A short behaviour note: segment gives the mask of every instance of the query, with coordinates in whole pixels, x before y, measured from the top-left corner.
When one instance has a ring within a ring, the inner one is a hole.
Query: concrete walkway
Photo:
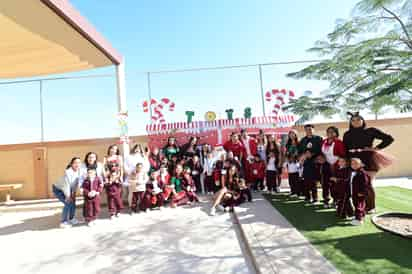
[[[212,217],[208,216],[210,204],[205,202],[196,207],[188,208],[166,209],[162,211],[157,210],[132,216],[126,215],[112,222],[104,216],[95,227],[89,227],[82,225],[68,229],[61,229],[57,228],[61,211],[55,210],[28,212],[4,213],[0,215],[0,244],[1,274],[46,273],[146,273],[154,274],[159,273],[174,273],[178,274],[191,273],[255,273],[241,247],[233,220],[229,214],[223,214]]]
[[[235,209],[235,215],[240,223],[249,248],[254,256],[255,263],[258,267],[260,273],[264,274],[275,273],[283,273],[287,274],[298,273],[339,273],[308,241],[305,237],[290,224],[270,203],[259,194],[254,194],[255,198],[253,203],[245,203],[240,207]]]

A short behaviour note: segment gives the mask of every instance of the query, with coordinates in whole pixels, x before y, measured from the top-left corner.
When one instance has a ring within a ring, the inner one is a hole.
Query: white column
[[[125,113],[127,110],[126,89],[125,91],[125,75],[124,62],[116,66],[117,94],[118,112],[121,113]],[[124,156],[127,156],[129,153],[129,145],[125,143],[122,146]]]

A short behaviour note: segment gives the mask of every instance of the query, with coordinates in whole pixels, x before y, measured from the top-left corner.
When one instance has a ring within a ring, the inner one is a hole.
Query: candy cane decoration
[[[274,102],[272,112],[273,114],[278,115],[281,111],[282,106],[288,101],[292,98],[294,98],[295,94],[294,91],[290,90],[289,91],[285,89],[272,89],[271,91],[267,91],[265,94],[265,100],[268,102],[272,102],[272,99]]]
[[[145,100],[142,104],[143,110],[145,113],[149,112],[149,109],[152,109],[152,115],[151,119],[153,124],[154,123],[158,122],[161,124],[165,124],[166,122],[163,112],[165,106],[169,106],[168,111],[173,112],[175,108],[175,103],[173,102],[168,98],[162,98],[159,103],[157,100],[153,99],[150,100],[150,102],[146,101]]]

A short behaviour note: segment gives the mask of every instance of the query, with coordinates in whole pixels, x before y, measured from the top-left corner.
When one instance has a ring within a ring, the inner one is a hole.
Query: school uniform
[[[173,191],[173,189],[170,183],[171,179],[171,176],[168,174],[164,175],[159,175],[159,176],[157,180],[159,182],[159,186],[161,187],[164,201],[169,201],[169,197],[170,198]]]
[[[186,196],[187,196],[190,202],[199,202],[199,200],[196,194],[195,184],[193,179],[191,175],[187,174],[185,174],[183,178],[183,186],[185,193],[186,191]]]
[[[291,195],[299,195],[298,185],[299,183],[299,165],[301,165],[297,162],[291,161],[293,162],[285,162],[283,167],[288,170],[288,180],[290,188]]]
[[[364,170],[360,169],[362,170],[352,171],[350,179],[350,191],[352,199],[353,204],[355,209],[355,217],[358,221],[362,221],[365,216],[366,212],[366,206],[367,188],[370,183],[370,179]]]
[[[189,166],[191,170],[191,173],[195,188],[196,193],[200,193],[202,190],[201,179],[201,175],[203,171],[203,169],[200,163],[200,161],[196,163],[195,164],[192,160],[190,161],[189,162]]]
[[[337,216],[343,218],[350,217],[354,215],[353,209],[350,198],[351,195],[350,190],[350,184],[351,170],[348,166],[344,168],[340,168],[336,169],[334,177],[336,178],[336,182],[333,182],[336,193],[337,209]]]
[[[85,180],[87,179],[88,175],[88,173],[87,172],[89,167],[84,163],[83,162],[80,168],[80,173],[81,175],[79,179],[79,187],[81,188],[84,181]],[[103,182],[105,177],[104,174],[104,167],[102,163],[97,162],[95,166],[93,166],[96,170],[96,176],[98,176],[101,180]]]
[[[307,201],[311,201],[311,198],[313,202],[318,201],[317,187],[316,184],[316,167],[314,161],[311,159],[306,159],[303,164],[303,170],[304,190],[305,200]]]
[[[122,184],[120,180],[121,179],[119,179],[112,181],[111,182],[110,177],[107,182],[103,185],[106,191],[109,214],[112,216],[116,214],[120,213],[121,210],[124,209],[122,198]]]
[[[84,211],[84,215],[86,222],[90,222],[96,220],[101,210],[100,205],[100,195],[103,189],[103,185],[99,177],[96,176],[92,182],[88,178],[84,181],[82,186],[84,198],[84,203],[83,207]],[[91,197],[89,195],[92,191],[99,192],[95,196]]]
[[[216,160],[213,170],[213,177],[214,181],[213,186],[213,192],[215,193],[219,191],[222,187],[222,176],[226,175],[226,170],[224,167],[224,162],[220,160],[218,160],[217,162]]]
[[[130,207],[132,211],[136,212],[139,206],[140,209],[147,206],[147,198],[145,201],[144,196],[146,189],[146,185],[149,179],[147,173],[143,171],[138,174],[134,173],[133,173],[129,177],[129,193],[131,193],[131,205]]]
[[[277,191],[277,178],[278,172],[276,162],[277,164],[276,158],[269,158],[267,163],[266,170],[266,181],[268,189],[268,191]]]
[[[380,168],[380,164],[378,156],[376,157],[377,153],[373,151],[356,151],[359,149],[372,148],[374,144],[375,139],[381,140],[381,142],[375,146],[378,149],[383,149],[393,143],[394,139],[392,136],[385,133],[378,129],[372,127],[368,128],[364,127],[362,128],[351,128],[343,135],[343,140],[348,158],[360,158],[364,165],[364,170],[370,172],[378,172]],[[367,206],[367,211],[373,210],[375,207],[375,194],[371,181],[368,189]]]
[[[141,204],[141,209],[144,210],[150,209],[154,207],[162,207],[164,203],[164,197],[161,182],[156,179],[157,180],[151,180],[147,183],[146,187],[146,191],[143,198],[143,202]]]
[[[298,180],[296,186],[296,190],[298,194],[296,195],[300,196],[304,196],[304,187],[303,170],[303,164],[299,162],[298,169]]]
[[[328,205],[330,200],[331,190],[331,184],[330,180],[331,176],[331,168],[330,163],[326,162],[322,164],[318,164],[319,179],[322,187],[322,191],[323,203],[324,205]]]
[[[263,161],[259,161],[257,162],[253,162],[250,166],[250,176],[254,191],[255,190],[262,190],[263,188],[263,184],[265,176],[265,168],[266,170],[265,164]]]
[[[187,203],[189,200],[184,189],[184,184],[182,175],[178,177],[172,177],[171,180],[171,184],[174,189],[174,193],[172,195],[172,199],[171,204],[176,206],[181,205],[187,204]]]
[[[215,161],[212,157],[212,159],[206,158],[203,165],[205,176],[205,188],[207,193],[213,192],[214,188],[213,186],[214,184],[214,167]]]

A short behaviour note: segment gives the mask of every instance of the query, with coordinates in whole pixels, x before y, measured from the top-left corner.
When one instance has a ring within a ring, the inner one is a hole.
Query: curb
[[[255,257],[249,242],[247,239],[245,232],[239,220],[236,212],[236,208],[234,208],[233,215],[232,215],[234,219],[234,223],[238,226],[241,237],[241,241],[244,243],[245,247],[246,250],[250,258],[255,271],[256,271],[256,274],[262,274],[262,273],[257,262],[256,257]]]

